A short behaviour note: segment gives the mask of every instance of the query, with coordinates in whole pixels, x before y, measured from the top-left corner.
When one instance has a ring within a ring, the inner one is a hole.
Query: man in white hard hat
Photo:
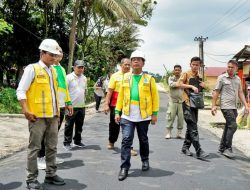
[[[131,150],[131,146],[133,142],[135,128],[136,128],[140,144],[140,153],[142,164],[142,171],[146,171],[149,170],[149,145],[147,133],[150,121],[152,125],[156,124],[157,120],[157,115],[159,108],[159,98],[158,91],[156,86],[155,79],[151,75],[141,72],[145,62],[145,58],[144,54],[140,51],[134,51],[130,56],[131,61],[132,73],[126,73],[123,78],[119,92],[118,98],[115,110],[115,121],[121,125],[122,131],[121,161],[120,172],[118,178],[121,181],[125,179],[128,175],[128,171],[130,167]],[[122,115],[120,115],[122,111]]]
[[[117,101],[117,99],[119,92],[120,87],[124,74],[130,71],[130,68],[131,62],[129,58],[123,58],[121,61],[120,66],[121,70],[113,74],[112,75],[109,82],[108,87],[108,91],[105,100],[104,108],[104,112],[107,114],[110,110],[110,114],[109,133],[109,142],[107,148],[111,150],[112,149],[114,149],[114,145],[118,138],[120,130],[120,126],[115,122],[115,108]],[[131,151],[131,155],[136,157],[137,153],[132,147]]]
[[[27,164],[27,176],[26,181],[28,189],[37,189],[42,190],[43,188],[37,179],[38,175],[37,158],[38,153],[41,148],[41,143],[44,138],[46,153],[46,174],[44,182],[56,185],[64,185],[65,183],[63,179],[56,175],[56,158],[58,134],[58,120],[59,114],[58,91],[58,86],[56,72],[52,66],[60,54],[60,48],[57,42],[52,39],[44,39],[39,46],[40,52],[40,60],[36,63],[28,65],[25,69],[17,90],[17,97],[21,105],[23,113],[28,121],[30,137],[29,138]]]
[[[64,68],[60,65],[60,61],[62,60],[63,56],[63,52],[61,48],[61,46],[59,50],[62,53],[57,57],[56,61],[53,65],[53,67],[56,71],[57,75],[58,89],[58,98],[60,109],[60,120],[58,126],[58,131],[59,131],[65,115],[65,110],[67,113],[67,114],[71,116],[73,113],[73,109],[70,97],[66,80],[66,73]],[[44,139],[41,146],[42,147],[38,154],[38,169],[46,169],[45,154],[45,150]],[[64,160],[60,158],[57,157],[56,159],[56,163],[59,164],[64,162]]]

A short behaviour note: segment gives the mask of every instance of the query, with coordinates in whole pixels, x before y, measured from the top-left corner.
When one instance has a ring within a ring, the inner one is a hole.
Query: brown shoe
[[[109,143],[107,146],[108,149],[110,150],[114,149],[114,143]]]
[[[133,149],[131,149],[131,156],[137,156],[137,151],[136,151]]]

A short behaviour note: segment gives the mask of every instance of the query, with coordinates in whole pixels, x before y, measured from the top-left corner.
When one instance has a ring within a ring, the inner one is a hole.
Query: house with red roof
[[[225,72],[226,72],[227,67],[226,69],[226,67],[205,67],[205,72],[204,70],[206,85],[210,90],[211,91],[215,87],[217,79],[218,76]]]

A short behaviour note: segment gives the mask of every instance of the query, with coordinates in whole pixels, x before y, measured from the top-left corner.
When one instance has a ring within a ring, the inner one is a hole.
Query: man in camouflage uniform
[[[179,88],[178,82],[177,82],[180,77],[182,70],[181,66],[179,65],[175,65],[174,67],[173,76],[169,77],[168,82],[170,91],[169,100],[169,104],[167,114],[167,120],[168,122],[166,128],[166,134],[165,138],[168,139],[172,138],[171,137],[171,132],[173,128],[173,124],[177,115],[178,120],[177,121],[177,133],[176,138],[182,138],[181,135],[181,134],[183,127],[183,120],[184,122],[183,114],[182,103],[183,89]]]

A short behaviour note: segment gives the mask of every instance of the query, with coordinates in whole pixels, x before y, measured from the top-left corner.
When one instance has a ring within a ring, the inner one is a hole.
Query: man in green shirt
[[[136,127],[140,145],[140,153],[142,164],[142,171],[146,171],[149,170],[149,145],[147,133],[150,122],[153,126],[157,121],[157,115],[159,108],[159,97],[158,92],[154,78],[150,75],[143,72],[142,69],[144,65],[145,61],[144,54],[140,51],[137,50],[132,53],[130,58],[131,60],[132,73],[126,73],[123,78],[119,92],[118,98],[115,110],[115,120],[118,125],[119,122],[122,130],[121,162],[120,171],[118,178],[121,181],[125,179],[128,175],[128,171],[130,167],[131,147],[133,143],[134,133]],[[120,117],[121,111],[122,113]]]

